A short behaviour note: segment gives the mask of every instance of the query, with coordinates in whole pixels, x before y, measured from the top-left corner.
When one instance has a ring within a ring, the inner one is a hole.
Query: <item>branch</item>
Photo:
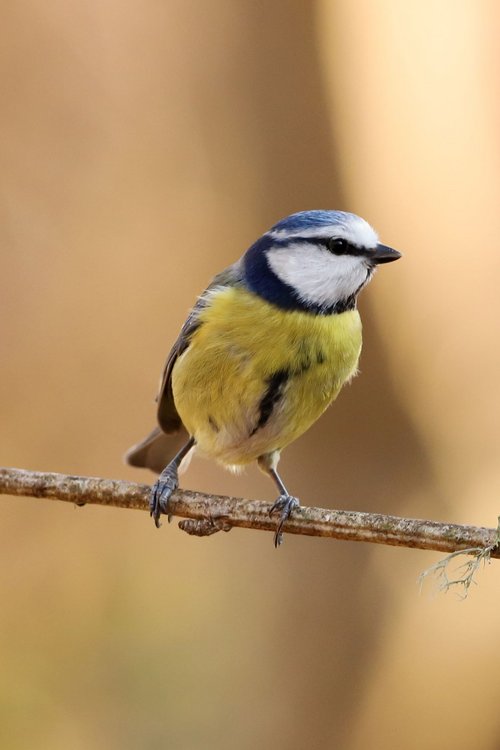
[[[488,548],[491,558],[500,558],[497,529],[477,527],[361,512],[330,510],[303,506],[293,512],[293,516],[285,523],[283,530],[287,533],[375,543],[453,553],[460,551],[476,555]],[[75,476],[0,467],[0,494],[55,499],[82,505],[93,504],[149,511],[150,486],[117,480]],[[179,489],[170,498],[170,508],[173,515],[193,520],[181,522],[181,528],[195,535],[200,527],[206,529],[207,519],[225,519],[219,528],[241,527],[275,532],[276,520],[269,517],[270,504],[266,502],[206,494]]]

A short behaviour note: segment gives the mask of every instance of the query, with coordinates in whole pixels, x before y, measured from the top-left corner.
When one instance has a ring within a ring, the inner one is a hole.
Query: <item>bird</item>
[[[289,493],[277,469],[281,451],[307,430],[337,397],[342,387],[357,374],[362,342],[362,327],[356,299],[379,265],[398,260],[402,253],[379,242],[378,234],[366,220],[352,213],[336,210],[307,210],[291,214],[274,224],[232,265],[217,274],[193,306],[167,358],[157,398],[157,426],[144,440],[130,448],[125,458],[130,465],[149,468],[160,474],[150,493],[150,513],[159,528],[161,514],[169,515],[169,499],[179,485],[179,468],[187,464],[194,450],[235,472],[254,461],[274,482],[280,494],[269,511],[278,518],[273,542],[277,548],[283,542],[283,526],[301,502]],[[218,529],[211,520],[209,534]]]

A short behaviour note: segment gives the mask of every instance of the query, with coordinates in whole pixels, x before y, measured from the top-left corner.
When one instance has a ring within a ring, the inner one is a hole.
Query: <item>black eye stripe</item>
[[[326,248],[331,253],[337,255],[343,255],[360,256],[369,258],[374,255],[376,248],[363,248],[355,245],[342,238],[334,237],[302,237],[300,235],[288,238],[285,240],[275,240],[272,244],[276,247],[285,247],[299,243],[310,244]]]
[[[374,251],[370,249],[360,247],[348,242],[346,239],[338,238],[331,238],[322,242],[324,242],[329,251],[336,255],[340,255],[363,256],[368,257],[373,254]]]

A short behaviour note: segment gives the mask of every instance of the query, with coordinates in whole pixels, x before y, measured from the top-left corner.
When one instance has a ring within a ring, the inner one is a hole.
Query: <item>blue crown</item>
[[[319,228],[337,223],[345,224],[351,218],[358,218],[351,214],[342,211],[326,210],[310,210],[308,211],[303,211],[292,214],[282,219],[278,222],[269,230],[270,232],[282,230],[293,231],[299,231],[304,229]]]

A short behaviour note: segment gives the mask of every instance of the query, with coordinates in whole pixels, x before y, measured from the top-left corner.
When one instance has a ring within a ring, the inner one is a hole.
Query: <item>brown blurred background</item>
[[[20,467],[151,481],[153,476],[124,467],[121,454],[154,424],[154,396],[164,358],[191,304],[215,272],[237,258],[271,223],[290,212],[307,208],[342,208],[359,213],[375,225],[384,241],[404,251],[403,261],[382,271],[360,300],[366,336],[360,375],[323,419],[283,455],[282,468],[288,484],[304,503],[492,525],[500,511],[498,293],[500,217],[500,11],[495,3],[297,0],[182,2],[22,0],[4,7],[0,38],[2,80],[1,169],[1,464]],[[496,561],[480,577],[468,600],[418,591],[416,576],[440,557],[436,554],[293,537],[276,553],[270,535],[238,530],[203,540],[186,537],[173,525],[156,531],[146,514],[4,497],[1,502],[0,736],[2,748],[231,750],[256,748],[498,748],[500,744],[498,643],[500,566]],[[272,500],[274,487],[252,467],[239,479],[198,458],[182,481],[189,488]]]

